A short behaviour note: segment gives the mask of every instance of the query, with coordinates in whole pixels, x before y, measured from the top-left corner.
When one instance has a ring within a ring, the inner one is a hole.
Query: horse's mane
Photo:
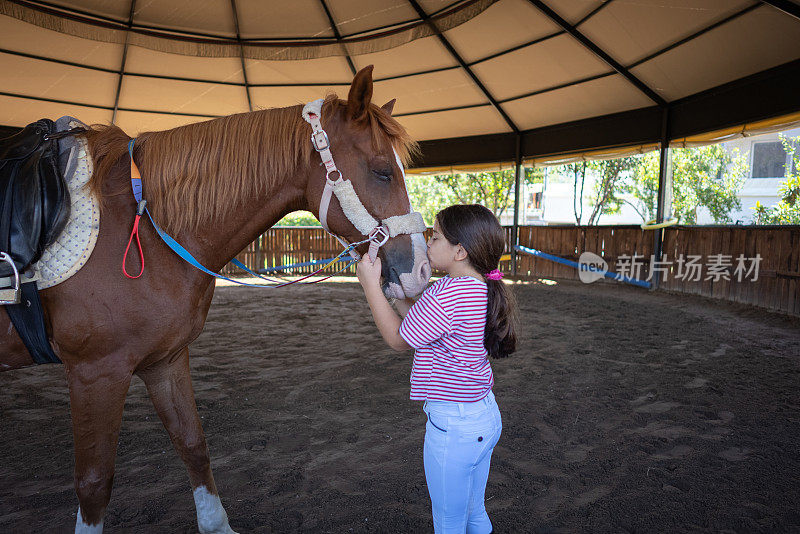
[[[167,231],[174,234],[197,229],[222,213],[230,213],[254,195],[266,193],[296,172],[311,156],[310,127],[301,117],[301,105],[233,115],[163,131],[142,133],[136,140],[135,157],[142,175],[144,194],[154,218]],[[130,138],[115,125],[94,125],[87,135],[95,170],[88,186],[98,198],[123,192],[103,192],[103,182],[123,157],[127,160],[127,144]],[[370,128],[374,147],[380,149],[391,143],[405,163],[414,155],[417,146],[399,123],[381,108],[370,104],[366,119]],[[326,98],[322,113],[324,118],[334,116],[347,103],[332,95]]]

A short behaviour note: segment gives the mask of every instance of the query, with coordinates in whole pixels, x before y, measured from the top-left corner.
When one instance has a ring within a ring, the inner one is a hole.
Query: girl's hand
[[[359,281],[363,287],[380,284],[381,270],[381,262],[380,258],[376,258],[374,263],[370,261],[369,256],[365,255],[358,264],[356,273]]]

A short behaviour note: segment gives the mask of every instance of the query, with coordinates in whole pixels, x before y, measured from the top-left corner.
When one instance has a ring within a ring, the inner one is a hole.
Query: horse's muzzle
[[[387,298],[400,298],[415,297],[424,291],[427,286],[431,273],[431,267],[427,257],[427,249],[423,234],[419,233],[408,236],[400,236],[392,240],[392,245],[384,247],[384,258],[383,275],[384,279],[383,290]]]

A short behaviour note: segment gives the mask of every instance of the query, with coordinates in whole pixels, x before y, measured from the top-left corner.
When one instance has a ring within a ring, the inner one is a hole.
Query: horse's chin
[[[422,293],[427,286],[430,270],[425,271],[428,275],[423,278],[417,277],[413,277],[410,275],[401,275],[401,285],[394,282],[385,281],[382,287],[384,294],[387,298],[403,299],[416,297]]]
[[[402,299],[406,298],[406,294],[402,287],[398,284],[391,282],[385,282],[382,287],[385,296],[390,299]]]

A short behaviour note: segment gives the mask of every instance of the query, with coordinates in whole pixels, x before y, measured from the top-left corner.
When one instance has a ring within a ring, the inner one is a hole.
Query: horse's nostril
[[[419,270],[417,274],[422,278],[429,278],[431,271],[430,264],[428,260],[420,262]]]

